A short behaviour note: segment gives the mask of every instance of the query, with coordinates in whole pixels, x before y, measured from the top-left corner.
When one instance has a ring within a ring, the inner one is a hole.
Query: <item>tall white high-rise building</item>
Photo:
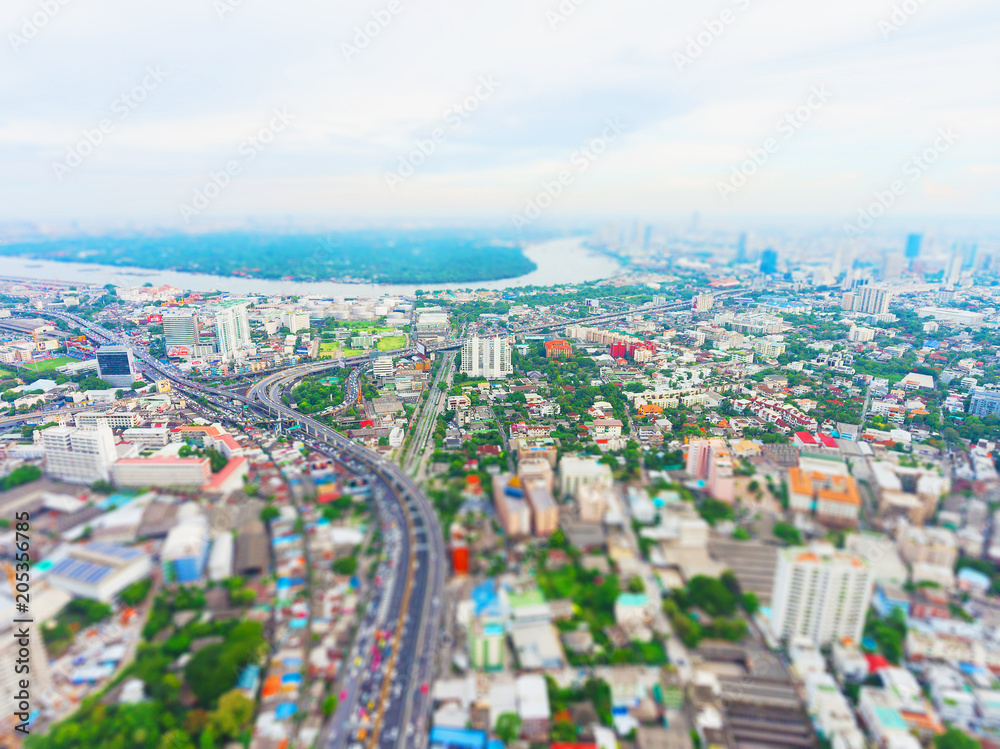
[[[892,291],[881,285],[865,285],[855,289],[853,301],[853,310],[868,314],[887,314],[892,297]]]
[[[463,343],[461,355],[461,366],[460,371],[467,374],[471,377],[483,377],[487,379],[502,379],[513,373],[513,364],[511,358],[511,346],[509,338],[501,336],[482,338],[474,336]]]
[[[56,426],[41,431],[41,444],[45,448],[46,460],[46,472],[50,477],[74,483],[91,484],[97,481],[109,481],[111,468],[117,457],[113,433],[109,427],[103,426],[91,429],[63,426]]]
[[[249,323],[248,305],[241,303],[227,305],[217,310],[215,319],[216,327],[217,345],[221,354],[226,355],[233,354],[252,344]]]
[[[859,556],[839,551],[827,543],[816,543],[809,547],[784,548],[779,554],[770,617],[771,630],[777,638],[788,640],[798,637],[807,637],[817,645],[823,646],[848,638],[860,643],[867,611],[873,593],[874,573],[867,561]]]

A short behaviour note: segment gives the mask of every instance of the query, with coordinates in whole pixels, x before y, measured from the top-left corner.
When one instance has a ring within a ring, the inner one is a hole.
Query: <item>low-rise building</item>
[[[52,567],[47,578],[48,583],[77,597],[88,598],[108,603],[124,588],[149,576],[152,569],[150,556],[141,549],[127,547],[112,543],[93,542],[73,546],[67,556]]]
[[[113,470],[113,479],[116,486],[127,488],[149,487],[170,488],[198,488],[209,481],[212,475],[209,458],[185,458],[161,456],[155,456],[148,458],[125,458],[115,462]]]

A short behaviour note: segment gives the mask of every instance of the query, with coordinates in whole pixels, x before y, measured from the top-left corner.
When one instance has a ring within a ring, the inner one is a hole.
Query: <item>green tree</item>
[[[195,749],[194,745],[188,735],[182,729],[173,729],[163,735],[157,749]]]
[[[16,468],[9,474],[0,480],[0,490],[7,491],[39,479],[42,475],[41,469],[37,466],[25,464]]]
[[[236,737],[244,727],[248,725],[253,715],[254,709],[254,702],[243,694],[240,690],[235,689],[222,695],[219,699],[218,709],[210,715],[209,722],[214,734],[218,736]]]
[[[774,536],[788,545],[794,546],[798,546],[802,544],[802,539],[801,534],[797,528],[789,523],[779,522],[774,524],[772,531]]]
[[[551,729],[550,740],[553,742],[571,743],[576,741],[578,737],[576,725],[571,721],[565,720],[556,720]]]
[[[267,523],[280,517],[280,510],[275,506],[271,504],[267,504],[261,511],[259,517],[262,522]]]
[[[945,733],[934,737],[933,742],[935,749],[981,749],[982,743],[970,737],[956,727],[949,727]]]
[[[702,609],[711,616],[730,616],[736,611],[737,603],[737,596],[729,590],[723,582],[718,579],[703,575],[696,575],[690,580],[685,592],[685,597],[688,605]]]
[[[511,744],[519,738],[521,727],[521,719],[517,713],[503,713],[498,717],[495,729],[496,736],[507,745]]]
[[[152,579],[148,578],[132,584],[123,589],[119,594],[118,598],[124,604],[128,606],[136,606],[143,602],[147,597],[152,586]]]
[[[328,718],[333,715],[337,708],[338,704],[338,696],[330,694],[325,698],[322,704],[322,712],[324,717]]]
[[[334,561],[332,568],[335,573],[342,575],[353,575],[357,571],[358,565],[358,561],[356,556],[352,555],[351,556],[343,557]]]

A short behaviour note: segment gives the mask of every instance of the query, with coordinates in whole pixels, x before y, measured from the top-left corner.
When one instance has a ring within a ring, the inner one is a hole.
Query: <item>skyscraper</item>
[[[129,347],[118,345],[105,345],[97,350],[96,355],[98,367],[98,376],[105,381],[116,387],[130,387],[136,380],[133,353]]]
[[[912,267],[914,261],[919,257],[922,244],[923,234],[913,234],[908,235],[906,245],[904,256],[908,261],[908,266]]]
[[[747,236],[746,232],[742,232],[738,237],[737,244],[735,262],[737,264],[741,264],[747,262],[747,255],[746,251],[747,247]]]
[[[510,341],[507,337],[499,336],[487,338],[481,338],[474,336],[463,343],[461,357],[461,366],[460,371],[467,374],[471,377],[483,377],[487,379],[502,379],[513,373],[513,365],[511,359],[511,348]]]
[[[948,272],[945,281],[945,287],[948,289],[954,289],[959,283],[961,275],[962,265],[962,256],[957,252],[953,252],[948,268]]]
[[[771,632],[779,639],[790,640],[797,637],[806,637],[820,647],[847,638],[860,643],[866,615],[873,593],[874,573],[867,561],[859,556],[838,551],[830,544],[818,543],[810,547],[786,548],[779,553],[770,618]]]
[[[777,254],[773,249],[769,248],[762,252],[761,257],[760,272],[766,275],[770,275],[777,272]]]
[[[200,344],[201,342],[196,319],[193,313],[174,314],[164,315],[162,322],[165,340],[165,344],[168,349],[175,346],[192,347]]]
[[[244,348],[250,346],[252,342],[250,333],[248,311],[248,305],[244,303],[231,303],[217,310],[215,319],[217,343],[220,355],[232,355]]]

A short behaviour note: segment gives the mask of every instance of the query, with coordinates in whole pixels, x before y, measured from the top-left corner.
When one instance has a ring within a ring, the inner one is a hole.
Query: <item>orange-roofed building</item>
[[[281,677],[276,675],[268,677],[265,681],[262,692],[262,699],[266,699],[275,696],[280,692],[281,686]]]
[[[855,480],[847,472],[846,463],[811,454],[800,458],[800,466],[789,468],[789,507],[792,511],[810,515],[815,514],[816,519],[827,526],[850,528],[857,527],[861,503],[861,499]]]
[[[572,355],[572,348],[568,341],[560,339],[547,341],[544,344],[546,358],[564,358]]]

